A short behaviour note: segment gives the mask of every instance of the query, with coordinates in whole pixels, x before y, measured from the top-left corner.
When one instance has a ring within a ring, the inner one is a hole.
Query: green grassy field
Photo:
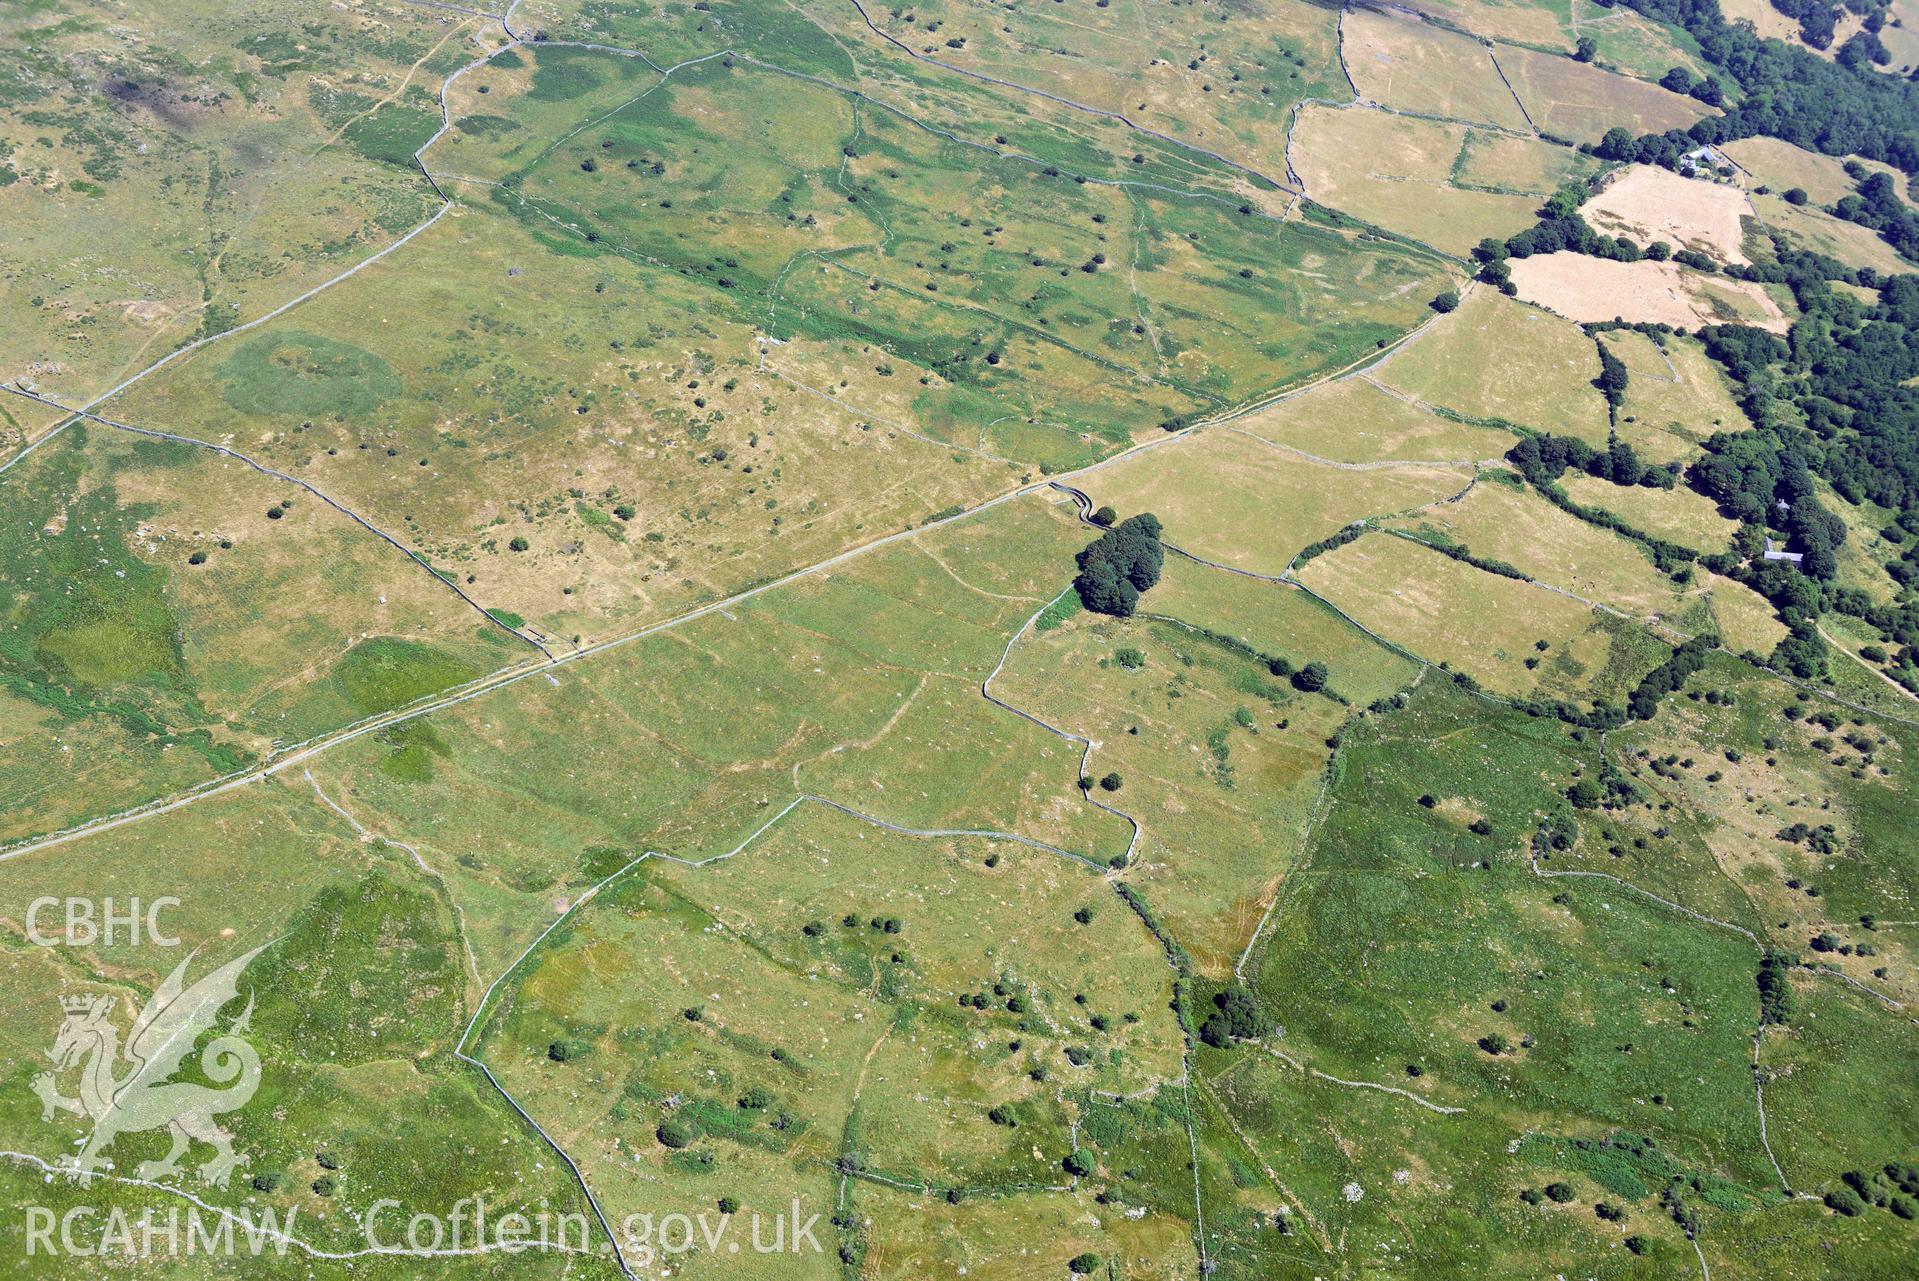
[[[207,451],[90,426],[73,428],[0,480],[0,577],[10,601],[0,635],[0,695],[17,713],[0,732],[0,769],[11,798],[2,830],[10,837],[53,830],[93,813],[122,808],[256,761],[275,749],[466,682],[537,653],[530,644],[491,624],[422,566],[299,488]]]

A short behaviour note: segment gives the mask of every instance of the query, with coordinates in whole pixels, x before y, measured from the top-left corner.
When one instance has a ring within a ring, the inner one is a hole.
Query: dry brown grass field
[[[1512,434],[1497,429],[1468,424],[1419,407],[1386,390],[1369,376],[1358,376],[1332,383],[1235,421],[1235,428],[1319,458],[1348,463],[1427,462],[1467,462],[1498,458],[1512,445]]]
[[[1752,203],[1759,219],[1768,229],[1782,233],[1791,246],[1832,256],[1852,268],[1868,268],[1884,275],[1895,275],[1911,272],[1916,265],[1904,258],[1877,233],[1866,227],[1839,219],[1809,206],[1794,206],[1775,193],[1752,196]]]
[[[1602,190],[1581,207],[1580,213],[1599,233],[1626,237],[1644,246],[1661,240],[1674,249],[1693,249],[1727,263],[1744,263],[1742,218],[1752,216],[1752,207],[1744,192],[1732,185],[1686,178],[1658,166],[1632,165],[1610,177]]]
[[[1661,343],[1634,331],[1612,331],[1599,338],[1628,367],[1628,384],[1616,428],[1618,435],[1650,462],[1689,462],[1698,456],[1702,442],[1716,433],[1745,430],[1751,426],[1722,370],[1704,352],[1703,346],[1690,337],[1666,335]]]
[[[1561,251],[1513,261],[1511,276],[1521,298],[1580,323],[1616,320],[1670,324],[1688,330],[1711,324],[1743,324],[1783,334],[1791,323],[1779,304],[1761,285],[1703,275],[1675,263],[1646,260],[1628,263]]]
[[[1679,589],[1625,538],[1576,518],[1520,484],[1513,472],[1491,473],[1463,498],[1391,524],[1445,545],[1464,545],[1476,556],[1511,564],[1542,584],[1648,619],[1671,618],[1684,606]]]
[[[1686,128],[1699,119],[1715,112],[1695,101],[1651,84],[1558,56],[1520,47],[1500,50],[1500,62],[1532,120],[1543,130],[1581,142],[1596,142],[1610,127],[1621,126],[1636,134]]]
[[[1706,553],[1724,551],[1737,529],[1737,523],[1718,514],[1714,501],[1683,486],[1665,490],[1641,486],[1619,486],[1605,480],[1582,474],[1569,474],[1559,484],[1578,503],[1611,512],[1636,529]]]
[[[1346,14],[1342,28],[1347,68],[1361,97],[1402,111],[1480,122],[1518,131],[1527,130],[1525,117],[1513,95],[1502,82],[1485,46],[1479,41],[1400,12],[1353,9]]]
[[[1314,105],[1303,110],[1293,135],[1292,162],[1313,199],[1455,254],[1463,254],[1486,235],[1504,239],[1536,221],[1537,197],[1455,187],[1452,177],[1457,160],[1475,136],[1470,126],[1413,118],[1358,107],[1332,108]]]
[[[1896,171],[1880,162],[1853,157],[1836,157],[1810,151],[1779,139],[1754,137],[1727,143],[1723,149],[1728,156],[1750,173],[1752,181],[1769,187],[1776,195],[1794,187],[1804,189],[1813,203],[1826,207],[1854,191],[1856,185],[1844,169],[1848,160],[1864,165],[1868,170],[1896,175]],[[1896,190],[1911,204],[1903,183],[1896,183]]]
[[[1364,626],[1424,659],[1467,674],[1495,693],[1511,696],[1591,697],[1596,693],[1616,694],[1620,676],[1608,674],[1614,663],[1615,629],[1588,605],[1536,586],[1479,570],[1405,538],[1375,532],[1309,562],[1299,573],[1300,582]],[[1623,682],[1630,688],[1637,672]]]

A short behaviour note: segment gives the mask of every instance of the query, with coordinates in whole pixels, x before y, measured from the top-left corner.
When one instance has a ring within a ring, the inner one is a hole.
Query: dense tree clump
[[[1136,607],[1139,595],[1157,584],[1163,565],[1160,522],[1148,512],[1122,520],[1077,554],[1079,573],[1074,584],[1084,606],[1091,611],[1128,618]]]
[[[1710,634],[1702,634],[1687,641],[1677,648],[1666,662],[1648,673],[1629,696],[1627,713],[1635,719],[1650,720],[1655,716],[1660,698],[1682,688],[1687,678],[1704,666],[1707,657],[1716,643],[1716,638]]]
[[[1640,460],[1630,444],[1615,436],[1603,452],[1577,438],[1543,434],[1523,439],[1505,455],[1529,482],[1541,487],[1550,485],[1568,470],[1580,471],[1617,485],[1669,489],[1675,487],[1680,473],[1676,465],[1661,467],[1650,466]]]
[[[1615,420],[1622,404],[1629,381],[1629,373],[1626,364],[1603,342],[1596,342],[1597,350],[1601,365],[1601,374],[1592,382],[1607,402],[1610,414]],[[1615,483],[1628,484],[1637,482],[1621,480]]]
[[[1768,951],[1762,959],[1756,978],[1761,1000],[1761,1020],[1763,1024],[1785,1025],[1790,1022],[1793,1004],[1792,992],[1788,976],[1794,960],[1783,953]]]
[[[1597,232],[1576,212],[1591,192],[1585,183],[1575,182],[1563,186],[1537,211],[1540,222],[1502,242],[1488,238],[1473,250],[1473,257],[1481,264],[1480,278],[1501,287],[1504,292],[1512,293],[1505,259],[1560,252],[1575,252],[1629,263],[1647,256],[1647,251],[1628,238],[1607,236]]]
[[[1832,214],[1876,231],[1899,252],[1909,258],[1919,260],[1919,216],[1900,199],[1893,178],[1882,171],[1864,174],[1855,194],[1844,197],[1833,206]],[[1853,162],[1849,166],[1849,172],[1863,172],[1862,167]]]
[[[1708,352],[1724,365],[1739,387],[1742,406],[1758,427],[1748,432],[1720,433],[1706,441],[1707,455],[1688,468],[1686,481],[1744,524],[1732,552],[1703,558],[1709,568],[1744,582],[1770,599],[1792,633],[1771,658],[1775,665],[1808,679],[1823,672],[1827,652],[1815,622],[1829,609],[1861,617],[1897,647],[1886,670],[1894,680],[1919,691],[1919,601],[1878,604],[1857,589],[1837,587],[1838,551],[1847,540],[1847,525],[1820,500],[1816,480],[1823,480],[1849,502],[1878,505],[1896,513],[1884,534],[1901,549],[1885,571],[1902,586],[1919,578],[1919,275],[1884,277],[1780,245],[1776,262],[1739,269],[1748,278],[1781,281],[1791,287],[1802,313],[1786,339],[1739,326],[1714,326],[1700,331]],[[1761,556],[1768,526],[1785,534],[1774,543],[1801,556],[1797,566]],[[1832,287],[1835,280],[1878,289],[1876,304]]]
[[[1258,1038],[1267,1030],[1267,1023],[1250,991],[1235,982],[1213,996],[1215,1010],[1206,1017],[1199,1030],[1200,1039],[1207,1045],[1216,1048],[1225,1048],[1238,1041]]]
[[[1919,84],[1868,69],[1875,48],[1863,42],[1841,62],[1828,62],[1802,48],[1759,37],[1750,26],[1726,22],[1717,0],[1626,0],[1630,7],[1649,17],[1678,25],[1694,37],[1706,62],[1741,89],[1739,104],[1694,123],[1689,129],[1625,140],[1625,147],[1613,145],[1625,131],[1609,134],[1599,150],[1603,157],[1677,166],[1699,146],[1767,135],[1829,155],[1858,154],[1887,163],[1909,174],[1919,172]],[[1773,0],[1776,8],[1796,7],[1803,27],[1810,17],[1809,43],[1833,38],[1825,24],[1835,12],[1831,0]]]

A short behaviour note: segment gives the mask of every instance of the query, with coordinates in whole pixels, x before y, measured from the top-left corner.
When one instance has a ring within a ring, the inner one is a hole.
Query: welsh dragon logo
[[[168,1080],[237,991],[240,974],[265,944],[185,986],[185,973],[198,948],[177,965],[134,1019],[123,1046],[112,1016],[116,1001],[111,995],[62,996],[61,1004],[66,1016],[48,1056],[55,1067],[33,1079],[32,1088],[43,1103],[42,1120],[52,1121],[57,1110],[92,1119],[93,1129],[82,1149],[68,1161],[73,1171],[86,1176],[109,1166],[105,1153],[119,1135],[164,1128],[171,1132],[171,1150],[162,1158],[141,1163],[134,1175],[143,1180],[175,1178],[192,1139],[213,1147],[215,1155],[197,1168],[201,1180],[222,1187],[248,1158],[233,1151],[231,1135],[213,1118],[244,1106],[257,1090],[262,1070],[258,1054],[242,1037],[254,1008],[251,995],[242,1014],[205,1046],[198,1059],[205,1076],[225,1088]],[[72,1068],[79,1072],[77,1098],[59,1093],[58,1077]]]

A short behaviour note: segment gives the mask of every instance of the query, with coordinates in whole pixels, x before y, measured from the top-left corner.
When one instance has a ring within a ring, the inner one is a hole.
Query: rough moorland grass
[[[1372,534],[1312,560],[1299,572],[1300,581],[1368,629],[1431,662],[1447,664],[1501,695],[1607,699],[1617,705],[1649,669],[1665,659],[1667,648],[1649,640],[1641,630],[1558,594],[1459,562],[1399,536]]]
[[[1620,736],[1619,758],[1652,796],[1673,806],[1681,825],[1696,824],[1724,872],[1756,908],[1757,924],[1772,944],[1798,954],[1823,930],[1833,926],[1847,941],[1876,942],[1859,918],[1900,920],[1919,889],[1919,870],[1910,854],[1898,808],[1915,758],[1912,727],[1811,698],[1802,703],[1793,687],[1729,658],[1716,656],[1655,719]],[[1883,958],[1833,952],[1818,959],[1870,984]],[[1913,979],[1896,937],[1887,946],[1891,982],[1903,990]],[[1810,835],[1780,837],[1796,825],[1803,829],[1833,828],[1824,850]]]
[[[1243,644],[1257,654],[1286,659],[1295,670],[1317,660],[1328,667],[1330,689],[1361,707],[1405,689],[1418,674],[1418,665],[1372,639],[1309,594],[1290,587],[1265,583],[1201,566],[1183,558],[1168,558],[1160,582],[1146,598],[1142,608]]]
[[[884,67],[860,86],[880,103],[972,144],[997,148],[1081,173],[1099,173],[1118,161],[1138,180],[1211,193],[1236,203],[1249,197],[1277,213],[1284,203],[1275,182],[1291,107],[1301,97],[1343,94],[1335,15],[1299,0],[1273,0],[1221,24],[1214,15],[1177,8],[1158,13],[1146,33],[1119,7],[1076,12],[1067,22],[1055,11],[1011,10],[988,17],[966,5],[940,2],[910,14],[868,9],[866,14],[890,35],[947,63],[1116,112],[1139,112],[1142,97],[1159,129],[1268,175],[1255,180],[1190,148],[1140,132],[1088,129],[1085,113],[1034,94],[1013,93],[913,59],[868,28],[854,6],[795,9],[772,0],[721,0],[705,10],[632,10],[568,0],[548,6],[548,29],[645,48],[660,66],[729,48],[762,62],[848,86],[860,78],[855,68]],[[1062,56],[1034,59],[1034,47],[1059,51]],[[1191,52],[1202,41],[1208,48],[1204,63]]]
[[[1403,1082],[1518,1133],[1543,1113],[1574,1123],[1649,1129],[1686,1157],[1743,1181],[1762,1182],[1769,1166],[1760,1150],[1747,1062],[1758,1005],[1751,978],[1758,952],[1747,940],[1648,903],[1613,885],[1541,881],[1528,868],[1527,849],[1541,817],[1566,806],[1559,789],[1594,759],[1589,745],[1572,744],[1564,727],[1473,707],[1436,684],[1422,688],[1406,711],[1379,718],[1348,738],[1329,811],[1317,832],[1310,870],[1276,919],[1258,958],[1259,985],[1284,1007],[1289,1041],[1336,1075]],[[1475,1042],[1496,1032],[1513,1048],[1494,1055]],[[1406,1064],[1423,1066],[1418,1082],[1407,1082]],[[1488,836],[1471,831],[1468,820],[1490,826]]]
[[[244,11],[198,3],[76,6],[64,22],[25,16],[9,36],[0,112],[43,141],[1,167],[0,212],[20,274],[0,299],[0,363],[66,403],[82,403],[194,337],[251,320],[364,258],[424,219],[437,202],[421,177],[326,140],[348,117],[334,114],[320,82],[360,86],[365,105],[398,88],[408,69],[448,33],[445,25],[418,9],[381,16],[379,38],[370,38],[361,15],[326,9],[301,12],[296,50],[284,5]],[[126,38],[109,72],[94,64],[104,23]],[[20,416],[19,429],[39,433],[58,419],[36,409]],[[0,429],[0,450],[18,441],[14,431]],[[433,78],[436,64],[421,68],[415,79]]]
[[[1049,852],[977,840],[932,842],[876,831],[842,815],[816,810],[799,815],[751,852],[708,868],[671,870],[672,885],[686,900],[724,902],[727,929],[798,976],[877,998],[889,1015],[870,1028],[875,1037],[892,1021],[895,1030],[874,1047],[848,1140],[875,1170],[904,1181],[978,1187],[1053,1182],[1052,1163],[1065,1154],[1072,1111],[1058,1091],[1096,1088],[1131,1093],[1179,1076],[1183,1043],[1170,1010],[1172,977],[1159,945],[1094,872]],[[1018,921],[1006,920],[1002,908],[1013,900],[1027,905]],[[1012,1114],[1015,1126],[987,1115],[996,1106]],[[836,875],[821,882],[822,859]]]
[[[483,674],[460,656],[440,651],[420,642],[397,638],[377,638],[359,642],[340,659],[333,670],[355,708],[365,715],[401,706],[437,691],[468,682]]]
[[[533,207],[582,214],[607,245],[679,266],[747,297],[768,297],[766,313],[777,336],[853,339],[1005,403],[1018,381],[1031,388],[1020,416],[1102,433],[1112,429],[1068,392],[1154,404],[1160,399],[1108,386],[1115,368],[1147,376],[1172,395],[1166,413],[1189,413],[1337,361],[1417,316],[1397,287],[1432,274],[1430,267],[1377,247],[1357,254],[1358,288],[1332,296],[1312,272],[1314,261],[1355,256],[1356,246],[1328,233],[1153,189],[1076,182],[1060,170],[951,145],[908,122],[824,88],[756,68],[714,62],[690,69],[574,137],[525,174],[523,191]],[[761,123],[798,103],[811,128],[770,135]],[[717,225],[727,225],[728,254],[711,256],[701,246]],[[798,263],[796,250],[847,249],[845,253]]]
[[[512,1002],[497,1008],[485,1030],[481,1054],[523,1105],[571,1134],[570,1150],[604,1202],[619,1213],[711,1210],[723,1194],[762,1211],[817,1192],[815,1169],[837,1157],[865,1057],[890,1030],[894,1012],[882,999],[793,972],[767,958],[725,926],[723,916],[656,882],[648,867],[630,874],[541,947],[517,978]]]
[[[457,575],[473,597],[565,638],[629,630],[637,618],[661,618],[1016,484],[1012,469],[908,436],[756,372],[752,318],[724,308],[722,290],[691,285],[676,274],[614,258],[554,254],[516,221],[483,211],[444,221],[372,269],[302,305],[298,331],[354,344],[377,332],[379,355],[404,388],[371,411],[309,416],[278,409],[256,420],[268,429],[247,447],[255,458],[306,479]],[[115,405],[116,416],[217,439],[232,423],[216,359],[203,354],[143,382]],[[277,326],[249,341],[272,343]]]
[[[414,722],[422,736],[392,733],[347,746],[321,764],[319,776],[368,826],[414,843],[457,884],[476,950],[494,964],[523,946],[541,905],[595,880],[581,852],[594,848],[705,858],[734,849],[802,792],[823,795],[902,825],[1015,831],[1105,861],[1127,845],[1124,822],[1086,806],[1076,792],[1080,748],[981,698],[979,687],[1019,628],[1065,586],[1084,536],[1049,504],[1034,498],[927,534],[741,606],[626,645],[568,669],[557,687],[531,679]],[[528,769],[528,762],[568,759],[566,770]]]
[[[1123,787],[1103,799],[1132,813],[1141,823],[1139,885],[1202,970],[1215,975],[1230,970],[1289,864],[1329,753],[1327,743],[1348,712],[1330,696],[1300,692],[1237,647],[1158,620],[1102,621],[1085,614],[1073,624],[1017,644],[996,687],[1000,695],[1097,744],[1087,770],[1094,779],[1116,772]],[[1139,666],[1120,661],[1126,649],[1139,651]],[[1350,671],[1343,664],[1332,687]],[[1158,604],[1148,592],[1143,608]]]
[[[240,765],[280,741],[301,740],[373,709],[328,676],[337,657],[358,644],[437,656],[432,664],[415,663],[407,687],[412,698],[514,661],[530,648],[489,626],[447,587],[385,543],[296,488],[194,447],[131,437],[108,429],[76,427],[8,473],[0,489],[0,576],[14,603],[0,634],[0,690],[18,712],[0,735],[0,776],[9,779],[6,833],[15,836],[130,805]]]

